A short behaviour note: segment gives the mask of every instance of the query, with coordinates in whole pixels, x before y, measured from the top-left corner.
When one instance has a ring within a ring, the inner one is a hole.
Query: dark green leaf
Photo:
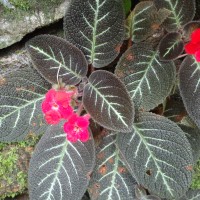
[[[154,0],[155,6],[158,8],[156,9],[161,9],[163,8],[168,9],[171,13],[167,19],[165,20],[163,24],[167,31],[172,32],[177,31],[177,30],[182,28],[182,26],[183,26],[194,18],[195,12],[195,0]]]
[[[89,191],[91,199],[96,200],[96,199],[101,200],[115,200],[119,199],[124,200],[131,200],[135,199],[135,193],[134,189],[136,182],[130,173],[129,173],[120,157],[119,152],[115,145],[116,139],[116,135],[109,133],[103,139],[97,148],[97,161],[96,166],[92,175],[89,187]]]
[[[113,74],[109,72],[100,70],[94,72],[90,75],[88,84],[85,86],[83,96],[83,102],[84,106],[87,111],[96,122],[105,127],[111,130],[125,132],[129,132],[132,128],[131,126],[134,119],[134,111],[133,104],[125,87],[123,83]]]
[[[131,9],[131,0],[123,0],[124,7],[126,15],[130,13]]]
[[[28,133],[42,134],[46,127],[43,118],[43,114],[41,110],[41,103],[44,99],[44,95],[48,90],[50,86],[44,79],[40,77],[36,70],[29,68],[24,68],[8,74],[3,77],[0,77],[0,137],[0,141],[8,142],[15,141],[23,140]]]
[[[200,198],[200,190],[194,190],[190,189],[186,194],[185,196],[179,199],[180,200],[199,200]]]
[[[109,64],[116,58],[119,53],[122,42],[124,38],[124,14],[123,1],[109,0],[87,0],[89,1],[81,0],[75,0],[70,3],[65,16],[64,21],[64,26],[65,36],[67,40],[78,47],[85,55],[88,61],[92,65],[97,68],[103,67]]]
[[[182,63],[180,68],[179,75],[179,81],[180,93],[182,97],[184,104],[188,113],[192,120],[196,123],[199,128],[200,126],[200,111],[199,107],[200,103],[200,63],[196,61],[196,59],[192,56],[187,56]]]
[[[57,125],[49,127],[49,129],[41,139],[36,147],[30,162],[29,177],[29,194],[31,200],[56,200],[54,199],[80,200],[83,196],[87,188],[89,182],[89,178],[94,166],[95,156],[94,141],[91,137],[88,142],[84,143],[79,141],[75,143],[71,143],[66,140],[66,134],[62,130],[62,124]]]
[[[129,171],[134,175],[138,183],[142,185],[149,190],[149,192],[157,195],[163,198],[176,199],[182,196],[188,189],[191,183],[192,177],[192,172],[189,167],[193,165],[192,152],[190,145],[182,130],[173,122],[164,117],[150,113],[143,113],[138,117],[138,121],[133,126],[134,130],[130,133],[124,134],[118,134],[117,142],[121,153],[131,169],[133,170]]]
[[[159,55],[161,60],[166,61],[175,59],[183,52],[184,46],[184,45],[181,34],[176,32],[171,32],[173,33],[169,33],[160,41],[159,48]]]
[[[193,157],[194,159],[194,163],[196,163],[200,157],[200,131],[196,126],[195,128],[187,126],[180,124],[179,125],[179,126],[185,133],[188,140],[189,141],[192,148]]]
[[[88,67],[87,68],[87,63],[84,56],[80,50],[74,46],[63,39],[55,36],[47,35],[41,35],[35,37],[29,41],[26,45],[28,51],[33,62],[34,66],[41,75],[51,83],[57,83],[61,77],[63,82],[69,85],[74,85],[80,82],[82,78],[86,76]]]
[[[161,30],[161,26],[162,22],[166,19],[169,14],[169,11],[165,9],[162,9],[158,11],[157,10],[154,5],[152,1],[145,1],[138,4],[137,4],[135,8],[131,13],[128,18],[128,26],[130,30],[130,36],[134,42],[139,42],[144,40],[151,36],[160,32]]]
[[[161,62],[159,59],[158,52],[153,50],[147,43],[140,43],[134,45],[126,51],[119,61],[115,71],[115,74],[124,82],[129,93],[133,101],[137,108],[140,108],[145,110],[149,110],[155,107],[159,104],[163,102],[164,100],[169,94],[175,81],[176,72],[175,71],[175,66],[173,62]]]

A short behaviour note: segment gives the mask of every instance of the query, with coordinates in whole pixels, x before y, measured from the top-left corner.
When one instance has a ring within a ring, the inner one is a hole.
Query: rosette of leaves
[[[191,131],[188,127],[183,131],[176,123],[162,116],[147,112],[165,101],[176,81],[176,72],[173,60],[182,52],[180,45],[187,39],[189,27],[185,26],[193,17],[193,1],[187,2],[183,0],[176,1],[171,0],[149,1],[138,4],[131,15],[131,38],[135,43],[124,53],[116,67],[115,74],[94,68],[107,67],[119,54],[125,31],[123,0],[75,0],[70,2],[64,21],[65,40],[51,35],[36,36],[27,43],[26,47],[35,69],[29,68],[20,70],[2,77],[0,81],[1,91],[0,140],[5,141],[21,140],[30,132],[45,132],[35,149],[30,163],[29,178],[29,191],[31,200],[76,199],[88,198],[83,194],[89,188],[90,199],[113,199],[132,200],[136,198],[147,199],[179,199],[185,196],[190,197],[190,192],[187,192],[191,183],[193,164],[197,157],[195,153],[197,144],[192,142],[195,137],[191,134],[187,139],[186,134]],[[42,100],[51,83],[52,85],[60,81],[68,85],[76,85],[79,90],[79,100],[85,112],[89,113],[94,122],[100,125],[102,131],[94,134],[98,144],[95,150],[95,141],[91,130],[89,141],[73,143],[66,140],[66,133],[63,133],[63,123],[48,127],[44,124],[42,114],[40,110]],[[179,72],[180,91],[185,106],[188,113],[197,125],[199,124],[198,102],[199,98],[199,65],[192,56],[188,56],[182,64]],[[152,47],[149,39],[159,33],[163,34],[163,26],[169,33],[162,40],[157,50],[155,43]],[[170,51],[165,56],[169,60],[162,61],[160,56],[165,54],[169,47]],[[194,192],[191,198],[199,195]],[[110,71],[114,71],[114,65],[111,66]],[[136,189],[142,185],[140,192]],[[104,128],[110,130],[106,134]],[[134,112],[139,110],[144,112]],[[186,13],[190,16],[185,17]]]

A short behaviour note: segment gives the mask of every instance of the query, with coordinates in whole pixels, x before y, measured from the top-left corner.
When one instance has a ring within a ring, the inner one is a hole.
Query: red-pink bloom
[[[200,28],[199,28],[195,30],[194,30],[191,35],[191,37],[190,35],[191,41],[185,45],[185,51],[187,54],[194,55],[197,61],[200,62]]]
[[[45,100],[42,103],[42,110],[45,115],[45,120],[46,118],[47,123],[52,124],[56,124],[56,123],[51,123],[51,118],[55,118],[52,116],[54,112],[54,114],[56,119],[57,124],[63,117],[63,119],[68,119],[73,113],[73,109],[70,105],[71,97],[73,94],[73,92],[69,91],[70,92],[63,90],[59,90],[57,91],[53,89],[50,89],[45,96]]]
[[[64,125],[64,131],[65,131],[67,135],[67,139],[71,142],[77,142],[77,140],[84,142],[88,141],[89,137],[89,133],[88,129],[90,116],[91,115],[87,114],[83,116],[78,116],[77,114],[73,114],[69,119]]]
[[[48,111],[45,115],[45,119],[48,124],[58,124],[61,118],[61,117],[60,113],[54,110],[52,110]]]

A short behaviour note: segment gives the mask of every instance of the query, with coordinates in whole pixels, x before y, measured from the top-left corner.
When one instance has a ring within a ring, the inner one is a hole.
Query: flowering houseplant
[[[64,21],[65,39],[49,35],[39,35],[27,42],[26,47],[34,67],[20,69],[1,78],[1,128],[0,137],[1,141],[16,141],[21,140],[29,133],[44,133],[35,150],[30,163],[29,176],[29,194],[31,200],[41,200],[59,199],[80,200],[88,188],[90,199],[114,200],[119,199],[191,199],[200,195],[199,191],[188,190],[192,180],[193,166],[199,158],[200,150],[199,146],[200,136],[199,129],[200,125],[199,112],[200,75],[199,48],[199,21],[192,21],[195,14],[195,0],[166,0],[142,1],[129,13],[130,7],[126,7],[128,16],[125,21],[124,5],[129,5],[130,1],[112,0],[99,0],[93,1],[73,0],[67,10]],[[180,92],[183,103],[174,101],[174,97]],[[125,49],[120,59],[116,58]],[[99,129],[89,126],[94,123]],[[184,50],[188,54],[182,54]]]

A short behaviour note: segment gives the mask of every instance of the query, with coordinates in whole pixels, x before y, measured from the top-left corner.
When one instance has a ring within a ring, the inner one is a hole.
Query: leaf
[[[181,34],[176,32],[171,32],[173,33],[169,33],[161,40],[158,49],[159,47],[159,53],[160,59],[164,61],[173,60],[177,58],[183,51],[184,47],[184,45]]]
[[[130,13],[131,9],[131,0],[123,0],[123,3],[126,15],[128,15]]]
[[[168,32],[173,32],[177,31],[182,28],[185,24],[189,22],[194,18],[195,12],[195,0],[154,0],[155,5],[157,8],[158,9],[164,9],[162,8],[168,9],[171,13],[168,17],[164,22],[163,24],[165,28]]]
[[[118,134],[117,144],[126,162],[132,170],[130,171],[135,177],[137,182],[149,190],[150,193],[157,195],[162,198],[176,199],[182,196],[189,188],[192,178],[192,171],[188,168],[193,165],[192,153],[190,145],[182,130],[173,122],[164,117],[150,113],[141,113],[137,121],[133,126],[134,130],[132,132],[125,134]]]
[[[194,128],[190,127],[180,124],[179,123],[179,127],[184,131],[187,138],[190,143],[191,147],[192,147],[192,151],[194,160],[194,164],[195,163],[199,160],[200,156],[200,130],[196,127]]]
[[[41,110],[41,103],[44,98],[44,94],[49,90],[50,86],[44,79],[40,77],[38,73],[34,69],[27,67],[13,72],[6,75],[0,78],[0,141],[7,142],[11,142],[23,140],[27,134],[31,133],[40,134],[46,129],[43,118],[43,114]]]
[[[192,21],[188,23],[183,27],[183,34],[185,38],[186,41],[190,41],[191,37],[190,39],[191,34],[195,29],[200,28],[200,21]]]
[[[200,198],[200,190],[194,190],[190,189],[186,194],[185,196],[179,199],[180,200],[199,200]]]
[[[110,130],[125,132],[129,132],[131,130],[131,126],[134,119],[134,110],[133,105],[126,89],[124,85],[116,76],[109,72],[101,70],[99,70],[92,73],[89,78],[88,82],[84,89],[83,96],[83,103],[86,110],[97,123]]]
[[[89,191],[91,199],[96,200],[96,199],[101,200],[117,200],[115,199],[131,200],[135,199],[135,193],[134,189],[136,182],[126,168],[123,162],[120,158],[119,151],[115,146],[116,138],[116,134],[107,132],[107,135],[103,139],[97,148],[97,161],[96,166],[92,175],[89,187]]]
[[[173,62],[161,62],[159,59],[158,52],[153,50],[147,43],[140,43],[134,45],[126,51],[119,61],[115,71],[115,74],[124,82],[129,93],[136,107],[141,109],[148,110],[155,108],[158,104],[162,103],[169,94],[175,81],[176,72],[175,71],[175,66]]]
[[[109,64],[116,58],[120,51],[120,47],[125,36],[124,23],[124,14],[123,1],[109,0],[90,0],[86,1],[80,0],[75,0],[70,3],[69,7],[66,12],[64,20],[64,26],[65,36],[68,41],[75,45],[83,52],[87,59],[90,64],[97,68],[103,67]]]
[[[183,101],[183,102],[188,113],[188,114],[198,127],[200,127],[200,111],[199,107],[200,101],[200,63],[196,61],[196,59],[192,56],[187,56],[182,63],[179,72],[179,81],[180,93],[182,97]]]
[[[168,17],[169,13],[169,11],[165,9],[162,9],[158,11],[157,10],[154,5],[152,1],[146,1],[138,3],[135,7],[135,8],[130,14],[128,18],[128,26],[130,30],[130,36],[134,42],[140,42],[155,34],[159,33],[161,30],[161,25],[166,18]]]
[[[30,40],[26,45],[28,51],[33,62],[34,66],[41,75],[52,84],[58,83],[58,79],[62,79],[63,82],[69,85],[74,85],[80,82],[82,78],[86,76],[88,68],[87,63],[84,56],[80,50],[74,46],[63,39],[55,36],[47,35],[39,35]]]
[[[87,143],[83,143],[79,141],[75,143],[71,143],[66,140],[66,133],[63,133],[61,124],[55,126],[51,126],[49,129],[41,139],[36,147],[30,162],[29,177],[29,194],[31,200],[52,200],[54,199],[81,200],[88,186],[89,178],[94,166],[95,157],[94,141],[92,137]]]

